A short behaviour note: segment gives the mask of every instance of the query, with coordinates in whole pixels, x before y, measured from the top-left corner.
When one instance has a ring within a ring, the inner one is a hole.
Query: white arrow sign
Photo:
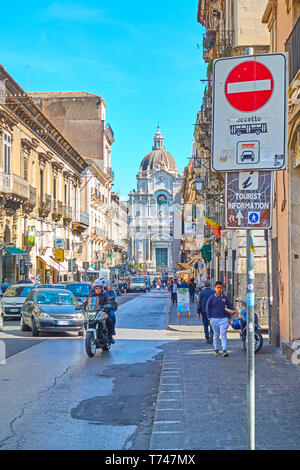
[[[239,211],[236,216],[236,217],[238,220],[238,225],[242,225],[241,224],[243,218],[243,215],[240,209]]]

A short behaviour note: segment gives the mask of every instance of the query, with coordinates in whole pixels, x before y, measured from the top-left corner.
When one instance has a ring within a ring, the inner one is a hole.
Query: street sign
[[[214,61],[213,82],[213,121],[212,144],[212,169],[221,172],[256,170],[278,170],[286,167],[287,137],[287,56],[283,53],[254,56],[221,58]]]
[[[274,81],[270,70],[264,65],[256,61],[245,60],[232,69],[227,78],[225,85],[225,95],[231,106],[240,111],[251,112],[256,111],[266,104],[272,95],[274,87]]]
[[[269,171],[261,171],[257,172],[231,172],[226,174],[225,183],[226,187],[225,194],[226,229],[269,229],[272,225],[272,211],[273,189],[273,172]]]
[[[56,249],[54,250],[55,256],[55,261],[58,262],[63,262],[64,260],[64,249]]]
[[[54,244],[55,248],[58,249],[63,249],[64,247],[64,239],[55,239]]]

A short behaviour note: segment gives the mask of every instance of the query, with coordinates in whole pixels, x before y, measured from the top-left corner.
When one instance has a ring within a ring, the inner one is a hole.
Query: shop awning
[[[182,270],[190,270],[191,268],[191,266],[187,263],[177,263],[176,266],[177,266]]]
[[[54,259],[49,256],[45,255],[43,256],[39,255],[38,257],[43,261],[49,266],[50,266],[57,271],[62,272],[66,272],[68,271],[68,267],[67,263],[57,263]]]
[[[27,252],[15,247],[3,247],[3,250],[7,252],[12,255],[28,255],[28,253]]]

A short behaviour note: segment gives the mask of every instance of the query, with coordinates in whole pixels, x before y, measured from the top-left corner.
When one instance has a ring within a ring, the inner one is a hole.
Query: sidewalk
[[[196,303],[192,307],[191,317],[177,317],[176,309],[170,305],[169,320],[169,328],[181,331],[180,340],[167,343],[163,346],[164,356],[162,371],[150,446],[152,450],[246,449],[246,353],[240,349],[242,345],[239,336],[235,333],[228,333],[230,357],[213,357],[213,346],[205,343],[203,327],[196,314]],[[256,356],[256,449],[300,449],[300,368],[287,361],[279,349],[270,346],[265,335],[263,348]]]

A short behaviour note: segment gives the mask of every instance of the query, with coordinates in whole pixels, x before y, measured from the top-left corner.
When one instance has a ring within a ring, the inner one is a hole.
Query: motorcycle
[[[231,323],[232,328],[236,330],[241,330],[240,337],[242,341],[243,345],[243,350],[247,351],[247,324],[246,315],[243,315],[245,316],[239,318],[235,318]],[[255,324],[254,322],[255,330],[254,335],[255,349],[255,353],[256,353],[261,350],[261,349],[263,345],[263,337],[259,330],[261,328],[258,323],[258,318],[256,314],[255,315]]]
[[[110,305],[106,305],[100,308],[97,307],[95,297],[91,297],[88,302],[87,309],[87,317],[88,323],[86,335],[85,340],[85,346],[86,352],[89,357],[94,357],[97,349],[101,349],[104,351],[109,351],[111,347],[106,320],[108,317],[108,313],[110,309]]]

